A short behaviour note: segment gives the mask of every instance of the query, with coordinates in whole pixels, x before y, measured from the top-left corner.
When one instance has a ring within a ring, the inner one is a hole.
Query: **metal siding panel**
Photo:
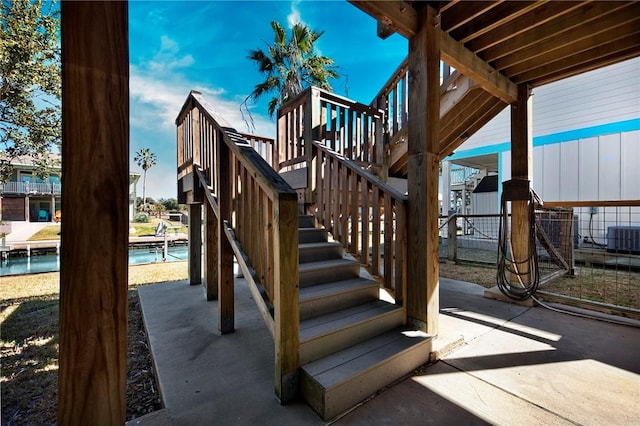
[[[532,179],[531,186],[534,190],[543,200],[548,199],[545,192],[546,189],[544,185],[544,172],[546,165],[545,163],[544,150],[545,147],[534,147],[533,152]]]
[[[598,149],[599,157],[599,171],[598,188],[600,199],[607,200],[613,200],[620,199],[620,167],[621,163],[620,152],[620,134],[613,134],[599,137],[599,145]]]
[[[579,145],[579,200],[584,201],[598,200],[598,185],[593,182],[597,182],[599,170],[598,153],[598,138],[588,138],[580,140]]]
[[[630,200],[635,200],[640,199],[640,131],[635,131],[621,134],[621,186],[620,195],[621,199]]]
[[[542,151],[544,160],[544,168],[542,172],[542,176],[544,192],[544,196],[543,200],[560,200],[560,170],[561,166],[560,159],[560,144],[546,145]]]
[[[560,156],[561,162],[559,166],[560,168],[560,200],[578,200],[579,198],[579,142],[577,141],[572,141],[560,144]]]

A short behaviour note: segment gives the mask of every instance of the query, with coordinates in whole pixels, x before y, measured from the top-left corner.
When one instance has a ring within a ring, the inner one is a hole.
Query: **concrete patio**
[[[481,286],[441,278],[440,337],[434,341],[434,350],[440,350],[440,361],[423,367],[408,377],[331,422],[341,425],[512,424],[541,424],[628,425],[640,423],[640,328],[609,323],[562,314],[539,307],[531,308],[484,298]],[[139,292],[163,399],[166,409],[130,423],[143,424],[207,425],[211,424],[312,425],[325,423],[303,402],[280,406],[273,394],[273,341],[257,310],[244,280],[236,278],[236,332],[223,336],[217,335],[217,303],[205,301],[202,287],[178,282],[139,287]]]

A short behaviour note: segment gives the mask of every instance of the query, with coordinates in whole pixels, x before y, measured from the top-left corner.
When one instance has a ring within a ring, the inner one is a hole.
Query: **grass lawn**
[[[58,336],[59,301],[59,272],[11,277],[2,277],[0,284],[0,352],[2,359],[2,371],[0,377],[0,387],[2,406],[2,424],[22,425],[55,424],[57,407]],[[131,419],[161,408],[161,402],[154,380],[152,363],[142,319],[137,292],[137,286],[156,282],[185,280],[187,276],[187,261],[129,266],[129,300],[127,400],[127,418]]]
[[[132,237],[149,236],[155,236],[155,231],[157,226],[161,219],[155,218],[150,218],[150,223],[130,223],[130,231],[129,235]],[[33,241],[56,240],[60,239],[60,225],[51,225],[44,228],[29,238],[29,241]],[[161,220],[166,224],[173,229],[168,230],[168,236],[175,232],[182,233],[187,233],[187,227],[182,225],[180,222],[174,222],[166,220]]]

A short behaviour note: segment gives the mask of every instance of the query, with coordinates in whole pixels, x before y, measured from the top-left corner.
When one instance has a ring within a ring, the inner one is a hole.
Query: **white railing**
[[[12,181],[0,185],[1,193],[12,194],[61,194],[61,184],[57,183],[35,182],[18,182]]]

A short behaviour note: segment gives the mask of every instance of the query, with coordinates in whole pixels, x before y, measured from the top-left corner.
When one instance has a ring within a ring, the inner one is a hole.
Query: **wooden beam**
[[[188,268],[189,284],[192,285],[200,284],[202,280],[202,211],[201,204],[189,204],[188,247]]]
[[[485,90],[509,104],[515,102],[517,98],[517,86],[511,81],[476,55],[455,40],[445,32],[440,32],[441,40],[442,60],[477,82]]]
[[[447,12],[442,14],[440,19],[442,30],[447,32],[455,30],[460,27],[464,26],[479,17],[488,12],[493,12],[492,9],[497,7],[502,4],[501,0],[497,1],[468,1],[460,2],[452,6]]]
[[[62,179],[63,183],[62,210],[66,213],[61,232],[63,247],[60,269],[60,324],[58,389],[58,423],[66,425],[85,424],[125,424],[126,408],[128,264],[129,96],[128,4],[124,2],[62,2],[61,7],[62,73]]]
[[[402,1],[373,1],[349,0],[349,2],[377,20],[390,29],[400,34],[409,39],[417,33],[419,28],[419,24],[417,11],[407,3]]]
[[[407,319],[410,325],[433,335],[438,334],[439,296],[438,220],[438,175],[439,169],[438,154],[440,102],[440,88],[439,75],[440,49],[434,9],[427,5],[421,12],[423,25],[419,32],[409,40],[409,75],[411,80],[409,85],[408,178],[408,213],[407,217],[408,235],[408,257],[406,303]]]
[[[479,85],[492,94],[507,103],[515,102],[517,95],[516,85],[486,63],[463,45],[455,40],[445,32],[438,29],[433,36],[440,35],[440,44],[442,60],[454,67],[462,73],[477,81]],[[420,24],[417,11],[404,2],[392,1],[374,1],[376,2],[350,0],[351,3],[379,21],[406,37],[411,38],[416,34]],[[471,3],[463,5],[468,8]]]

